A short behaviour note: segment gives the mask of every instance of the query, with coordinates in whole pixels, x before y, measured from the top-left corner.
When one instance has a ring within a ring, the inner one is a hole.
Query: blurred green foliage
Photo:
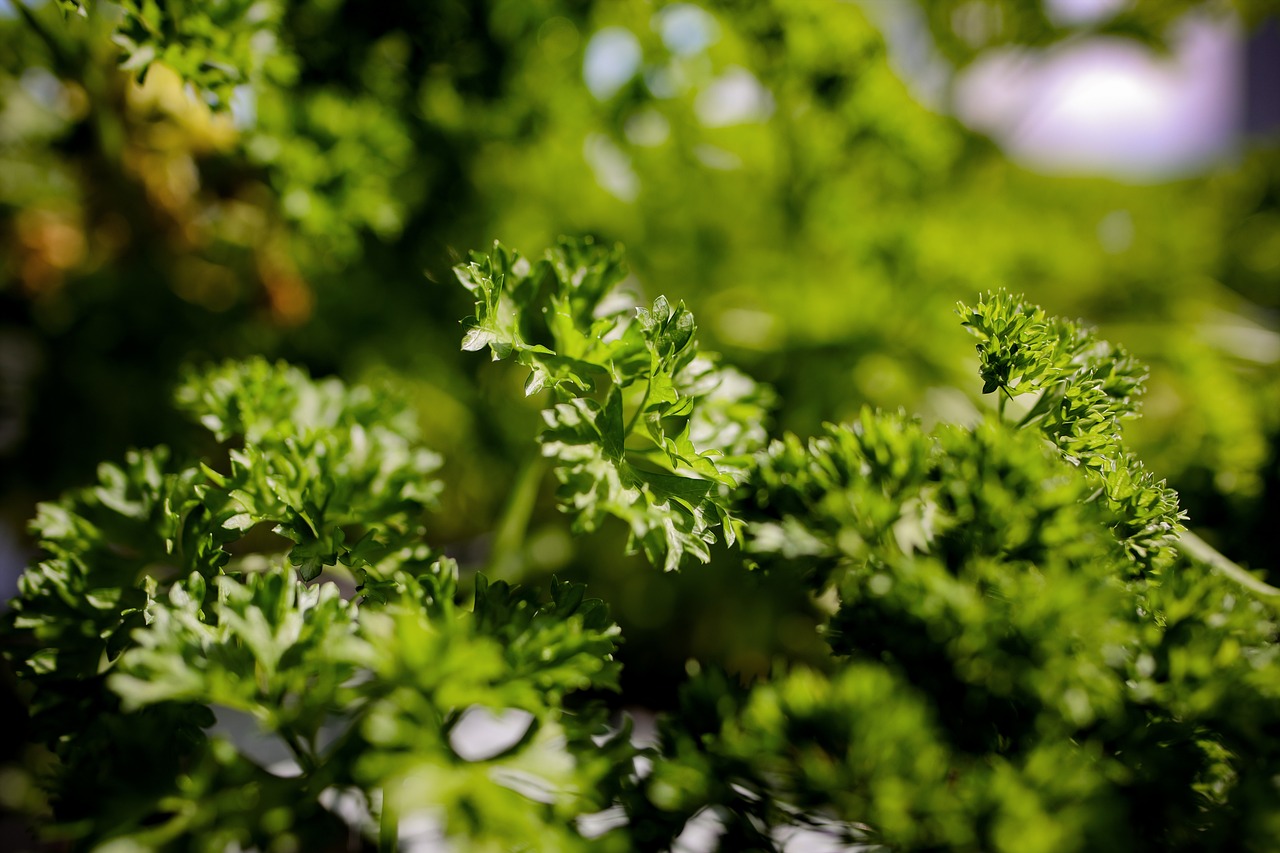
[[[620,555],[630,534],[651,558],[673,550],[629,503],[567,520],[556,508],[590,493],[597,474],[619,473],[618,490],[659,482],[665,469],[634,465],[636,449],[564,466],[577,441],[534,442],[547,399],[599,415],[652,380],[652,367],[612,376],[589,389],[562,383],[526,399],[519,391],[531,364],[490,366],[458,349],[458,325],[477,299],[451,280],[465,249],[494,241],[533,251],[568,233],[629,246],[628,291],[647,307],[666,292],[697,318],[700,343],[781,401],[766,414],[725,403],[753,434],[814,436],[871,408],[920,412],[924,423],[976,423],[998,406],[971,379],[1006,388],[1020,369],[1034,400],[1071,398],[1089,418],[1001,402],[1075,460],[1093,460],[1127,559],[1151,573],[1172,557],[1159,543],[1182,522],[1242,564],[1280,570],[1273,520],[1280,504],[1280,157],[1270,142],[1250,142],[1237,162],[1158,187],[1031,174],[956,121],[918,103],[897,73],[883,35],[858,5],[807,0],[687,3],[436,0],[377,7],[340,0],[106,3],[11,1],[0,9],[0,509],[16,527],[34,506],[135,446],[165,444],[221,452],[168,402],[186,364],[265,354],[368,383],[408,405],[359,455],[347,421],[305,440],[279,427],[308,408],[351,404],[366,427],[379,411],[330,387],[262,426],[268,457],[233,462],[221,487],[257,496],[247,514],[281,525],[298,567],[310,572],[335,562],[358,571],[381,556],[351,518],[386,515],[378,534],[427,538],[498,579],[574,577],[610,602],[626,636],[621,703],[697,710],[675,694],[690,658],[746,678],[768,674],[777,658],[826,669],[830,653],[813,627],[827,619],[812,579],[836,577],[817,558],[824,525],[884,536],[883,522],[816,513],[804,523],[756,519],[815,574],[740,571],[748,556],[709,541],[712,511],[740,522],[719,492],[697,495],[681,546],[710,563],[661,576]],[[1183,13],[1236,11],[1252,24],[1277,11],[1274,2],[1137,2],[1084,29],[1051,17],[1038,0],[921,4],[935,46],[959,68],[1000,46],[1042,47],[1093,33],[1140,39],[1158,51]],[[1059,323],[1058,355],[1026,374],[1028,354],[980,352],[954,327],[954,303],[1006,285],[1058,316],[1086,318],[1148,365],[1144,418],[1127,423],[1124,448],[1115,439],[1139,379],[1132,359],[1077,362],[1071,323]],[[1094,760],[1051,749],[965,779],[975,798],[959,806],[919,776],[919,808],[964,808],[987,827],[1018,825],[992,802],[1047,815],[1066,791],[1044,782],[1045,768]],[[814,684],[792,674],[751,700],[751,716],[714,715],[728,756],[758,748],[760,778],[774,779],[756,720],[813,693],[857,707],[861,675]],[[1222,619],[1248,620],[1227,593],[1176,573],[1180,637],[1202,652],[1161,652],[1189,672],[1209,657]],[[425,475],[429,458],[407,450],[420,434],[441,459],[442,492],[386,495],[393,460],[412,460],[402,477]],[[293,795],[239,760],[211,752],[190,803],[231,779],[257,779],[282,802]],[[100,486],[106,495],[149,477],[181,491],[164,454],[139,454]],[[257,361],[221,374],[267,397],[310,385]],[[1248,740],[1205,742],[1198,730],[1168,735],[1201,750],[1197,790],[1222,789],[1209,759]],[[845,816],[905,826],[901,793],[857,799]],[[918,469],[891,475],[900,490],[939,466],[921,433],[892,446]],[[247,429],[217,389],[216,373],[181,404]],[[659,411],[648,438],[676,469],[692,460]],[[937,561],[908,548],[891,565],[926,587],[939,578]],[[1104,818],[1117,799],[1107,787],[1069,794]],[[533,344],[564,357],[565,340],[535,316]],[[708,800],[648,816],[675,831]],[[954,438],[954,477],[977,465],[970,439]],[[954,494],[956,518],[991,518],[976,496]],[[128,634],[97,611],[82,615],[95,638]],[[346,491],[330,510],[312,486],[336,475]],[[896,500],[861,491],[860,512],[892,514]],[[819,791],[867,778],[857,770],[812,781]],[[963,583],[987,591],[994,567],[973,565]],[[567,336],[591,331],[571,299]],[[1034,688],[1018,701],[1056,723]],[[1226,708],[1212,681],[1195,708]],[[1000,507],[1043,500],[1011,486]],[[894,541],[918,541],[911,523],[892,523]],[[536,311],[559,275],[547,263]],[[1269,758],[1230,771],[1256,780]],[[1240,623],[1246,650],[1267,632]],[[869,594],[850,581],[835,585],[857,602]],[[108,715],[94,747],[119,736]],[[1044,534],[1058,547],[1076,519]],[[943,843],[924,820],[918,843]],[[1105,613],[1079,630],[1112,630]],[[1179,520],[1166,477],[1190,516]],[[917,434],[889,418],[875,428]],[[298,494],[273,492],[282,475]],[[1268,795],[1250,781],[1238,796]]]

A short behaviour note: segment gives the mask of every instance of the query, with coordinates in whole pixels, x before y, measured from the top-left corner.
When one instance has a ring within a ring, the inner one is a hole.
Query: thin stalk
[[[642,414],[649,398],[652,385],[651,379],[646,382],[645,390],[640,402],[628,424],[626,425],[623,436],[623,442],[631,434],[635,426]]]
[[[515,574],[519,563],[518,557],[524,542],[529,521],[536,505],[538,492],[547,465],[541,457],[534,456],[526,460],[518,474],[496,530],[488,562],[488,574],[495,579],[509,579]]]
[[[379,820],[378,853],[395,853],[398,848],[398,816],[391,804],[387,791],[385,787],[382,792],[381,814]]]
[[[1195,560],[1223,574],[1260,597],[1271,600],[1280,605],[1280,590],[1256,578],[1210,545],[1197,535],[1190,531],[1184,531],[1179,538],[1179,544],[1184,552]]]

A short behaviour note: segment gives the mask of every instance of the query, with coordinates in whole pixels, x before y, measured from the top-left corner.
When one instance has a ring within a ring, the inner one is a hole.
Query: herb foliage
[[[1090,330],[998,291],[958,310],[977,340],[982,391],[999,401],[973,424],[927,427],[907,414],[870,411],[812,437],[764,432],[772,393],[698,348],[693,315],[662,297],[638,305],[618,249],[565,240],[534,263],[499,245],[456,269],[475,302],[461,345],[528,369],[525,394],[545,402],[542,431],[528,446],[552,462],[560,508],[584,535],[617,518],[655,568],[699,572],[699,562],[739,560],[743,571],[796,577],[824,609],[819,629],[831,653],[818,667],[779,659],[771,677],[745,681],[693,661],[678,712],[662,718],[656,744],[638,747],[601,700],[619,687],[619,626],[580,585],[552,581],[549,594],[467,573],[428,541],[424,521],[439,499],[438,457],[426,449],[411,410],[390,396],[259,360],[192,371],[176,393],[179,406],[212,434],[216,449],[199,462],[156,448],[101,467],[98,484],[43,505],[34,524],[47,557],[29,569],[5,627],[41,749],[29,769],[47,799],[47,832],[84,849],[315,849],[342,837],[392,850],[411,819],[429,818],[446,838],[469,849],[668,849],[693,823],[712,821],[720,849],[779,849],[798,830],[889,848],[1022,851],[1270,849],[1280,828],[1276,591],[1185,538],[1176,496],[1124,447],[1122,424],[1137,413],[1145,369]],[[476,715],[517,720],[525,728],[495,752],[478,754],[458,735]],[[230,718],[288,749],[290,762],[266,766],[227,732]]]

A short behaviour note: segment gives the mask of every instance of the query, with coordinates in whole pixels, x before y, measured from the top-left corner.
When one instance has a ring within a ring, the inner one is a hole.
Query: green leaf
[[[621,519],[630,527],[632,547],[642,549],[651,561],[673,571],[687,556],[706,563],[717,538],[734,543],[740,525],[731,506],[731,492],[751,465],[751,454],[764,445],[765,412],[772,396],[740,372],[719,368],[715,357],[697,352],[695,319],[682,302],[673,307],[664,296],[633,310],[616,290],[624,275],[620,249],[605,250],[588,241],[563,241],[535,265],[500,246],[456,270],[460,282],[479,297],[464,342],[465,350],[489,345],[495,359],[512,356],[530,369],[525,393],[551,391],[555,403],[542,414],[546,426],[539,438],[545,456],[555,461],[561,507],[575,515],[575,529],[595,530],[607,515]]]
[[[307,581],[316,578],[325,566],[367,564],[374,553],[386,554],[421,537],[421,515],[435,505],[441,483],[432,477],[441,459],[420,445],[415,413],[392,393],[374,393],[370,388],[347,388],[334,380],[314,381],[295,368],[254,359],[190,373],[178,393],[179,404],[223,441],[242,439],[244,446],[230,451],[230,472],[216,475],[215,485],[206,487],[204,501],[225,500],[227,509],[222,525],[231,532],[244,531],[264,521],[273,524],[275,532],[296,543],[289,558]],[[346,542],[346,527],[360,527],[361,554],[353,556]]]
[[[1151,571],[1173,558],[1170,548],[1185,519],[1174,492],[1147,472],[1122,442],[1122,421],[1135,417],[1147,374],[1146,368],[1124,350],[1099,339],[1093,331],[1081,325],[1046,316],[1043,310],[1007,293],[988,293],[974,307],[958,306],[964,325],[983,342],[978,345],[985,394],[998,388],[1012,395],[1035,393],[1039,396],[1018,422],[1019,427],[1034,428],[1052,441],[1066,460],[1085,469],[1101,489],[1113,517],[1112,528],[1136,563]]]

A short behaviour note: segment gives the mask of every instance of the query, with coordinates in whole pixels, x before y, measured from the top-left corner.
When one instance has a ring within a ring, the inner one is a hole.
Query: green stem
[[[497,527],[488,561],[487,574],[493,579],[510,579],[517,571],[519,564],[519,555],[523,546],[529,521],[536,505],[538,492],[546,467],[545,461],[540,457],[534,456],[529,458],[523,465],[511,490],[510,495]]]
[[[635,448],[629,447],[624,449],[628,458],[635,457],[645,458],[657,461],[669,468],[668,455],[665,450],[654,446],[649,447]]]
[[[1219,572],[1264,599],[1272,599],[1274,603],[1280,603],[1280,590],[1258,579],[1215,549],[1192,531],[1184,531],[1179,538],[1179,545],[1186,554],[1195,560]]]
[[[646,384],[645,390],[638,406],[629,422],[626,426],[623,436],[624,443],[628,436],[630,436],[635,426],[642,414],[649,398],[652,385],[651,378]]]
[[[161,813],[170,812],[174,815],[171,819],[149,830],[145,830],[136,837],[138,841],[146,845],[144,849],[157,849],[177,840],[189,830],[198,812],[197,805],[177,797],[166,797],[159,801],[157,811]]]
[[[1001,395],[998,402],[998,414],[999,418],[1002,423],[1005,421],[1005,410],[1007,401],[1012,399],[1012,395],[1008,392],[1007,387],[1001,386]]]
[[[394,853],[398,848],[398,816],[391,804],[387,789],[384,787],[382,793],[382,802],[379,826],[378,848],[379,853]]]

